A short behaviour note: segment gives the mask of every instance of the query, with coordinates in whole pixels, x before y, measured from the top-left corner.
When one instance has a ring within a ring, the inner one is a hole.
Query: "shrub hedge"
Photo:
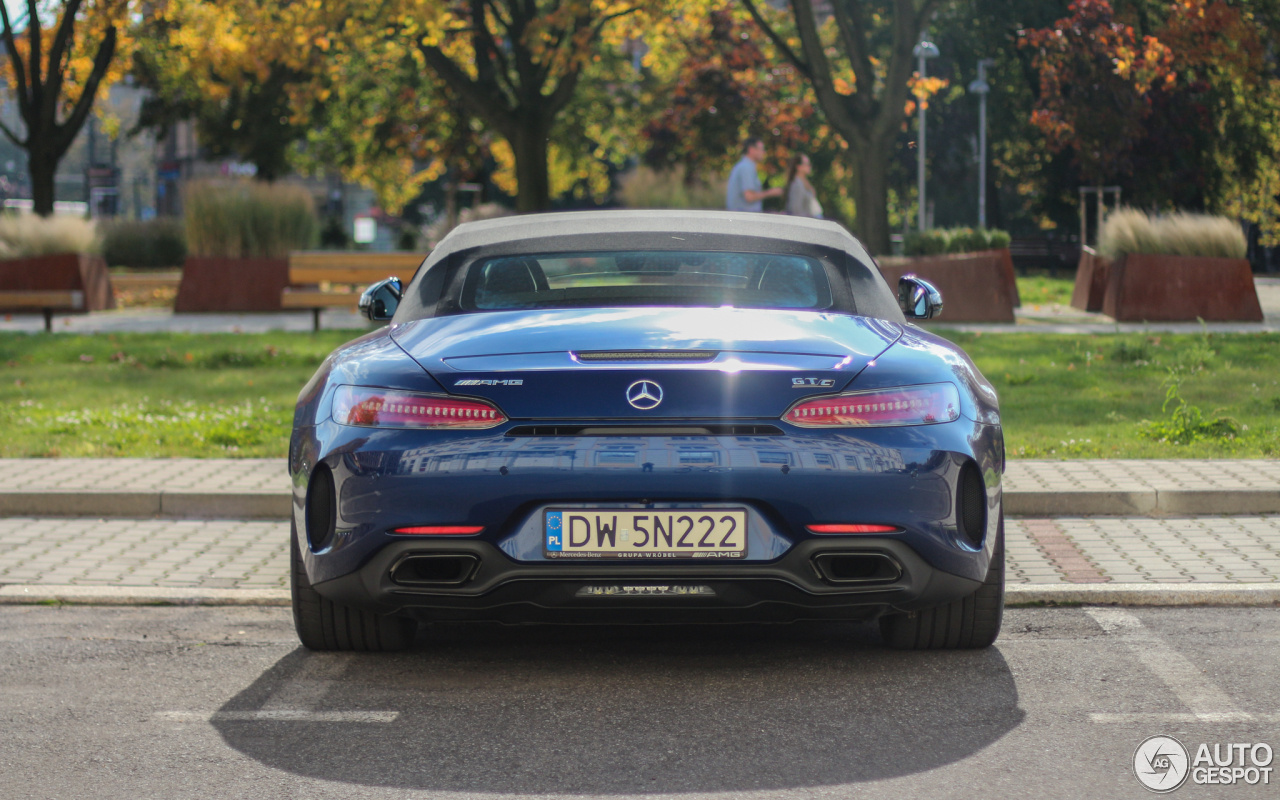
[[[108,265],[138,268],[160,268],[181,266],[187,254],[187,246],[182,220],[162,217],[147,221],[117,221],[106,226],[103,235],[103,255]]]
[[[946,253],[965,253],[1009,247],[1010,237],[1007,232],[995,229],[954,228],[952,229],[935,229],[923,232],[907,233],[904,242],[904,254],[910,256],[938,255]]]

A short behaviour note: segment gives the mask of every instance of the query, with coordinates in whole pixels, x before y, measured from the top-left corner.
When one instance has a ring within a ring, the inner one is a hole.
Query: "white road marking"
[[[1228,696],[1218,687],[1205,679],[1202,671],[1170,646],[1164,638],[1144,625],[1138,617],[1125,610],[1109,607],[1089,607],[1084,610],[1108,633],[1127,641],[1137,658],[1167,686],[1192,713],[1187,718],[1205,722],[1252,721],[1254,716],[1238,709]]]
[[[192,722],[246,721],[389,723],[398,718],[399,711],[326,711],[316,710],[339,680],[350,661],[350,657],[334,655],[317,656],[313,655],[302,660],[297,669],[284,679],[263,703],[261,709],[211,712],[160,712],[157,716],[171,721]]]
[[[1259,713],[1247,714],[1242,717],[1238,713],[1224,714],[1205,714],[1148,712],[1150,713],[1089,713],[1089,719],[1096,723],[1143,723],[1166,722],[1239,722],[1249,717],[1254,721],[1280,721],[1280,713]]]
[[[185,712],[179,711],[157,712],[156,716],[168,721],[186,722],[257,721],[370,723],[390,723],[398,718],[400,712],[392,711],[313,711],[301,709],[274,709],[268,710],[204,712]]]

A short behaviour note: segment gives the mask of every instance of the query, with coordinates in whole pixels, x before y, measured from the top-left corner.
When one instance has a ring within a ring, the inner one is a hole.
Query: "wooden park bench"
[[[53,314],[58,311],[81,311],[85,309],[85,292],[77,290],[60,291],[52,290],[1,290],[0,295],[0,309],[38,309],[43,313],[46,332],[53,332]]]
[[[281,304],[284,309],[311,309],[313,314],[313,330],[320,330],[321,312],[327,308],[356,308],[362,292],[370,284],[392,277],[399,277],[406,285],[425,258],[426,254],[401,252],[303,251],[291,253],[289,257],[289,285],[282,293]]]
[[[1045,237],[1013,238],[1009,247],[1012,260],[1016,270],[1024,274],[1031,269],[1047,269],[1052,277],[1056,277],[1058,269],[1065,269],[1073,271],[1080,256],[1079,243]]]

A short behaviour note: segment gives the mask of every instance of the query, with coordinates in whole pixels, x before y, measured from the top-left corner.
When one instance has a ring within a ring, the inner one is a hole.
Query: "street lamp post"
[[[926,111],[924,97],[918,97],[918,130],[917,151],[918,173],[918,230],[924,232],[927,228],[925,173],[926,127]],[[937,57],[939,53],[937,46],[928,40],[922,31],[920,42],[914,47],[913,52],[917,59],[919,80],[923,82],[926,76],[926,60]]]
[[[978,63],[978,78],[968,85],[968,91],[979,95],[979,177],[978,206],[978,222],[979,228],[986,228],[986,166],[987,148],[986,144],[987,128],[986,106],[987,96],[991,90],[986,78],[986,67],[995,65],[994,59],[981,59]]]

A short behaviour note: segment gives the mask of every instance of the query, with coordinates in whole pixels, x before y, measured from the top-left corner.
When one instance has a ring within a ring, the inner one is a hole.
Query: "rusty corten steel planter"
[[[1101,311],[1108,282],[1111,265],[1110,261],[1086,246],[1081,253],[1070,303],[1071,307],[1084,311],[1093,312]]]
[[[115,308],[115,303],[108,269],[104,260],[98,256],[73,253],[61,253],[0,261],[0,291],[80,291],[84,293],[84,306],[74,312],[100,311]],[[31,311],[27,309],[0,309],[0,311]]]
[[[898,280],[904,274],[913,273],[933,283],[942,293],[945,308],[938,321],[941,325],[950,322],[1014,322],[1014,310],[1019,301],[1012,260],[1008,248],[970,253],[909,257],[890,257],[877,260],[880,271],[895,294]]]
[[[244,312],[281,310],[281,293],[288,284],[288,258],[236,258],[189,256],[184,263],[182,279],[175,301],[175,312]]]
[[[1111,266],[1101,311],[1118,321],[1225,321],[1261,322],[1263,317],[1249,262],[1244,259],[1140,254],[1128,254],[1115,261]]]

